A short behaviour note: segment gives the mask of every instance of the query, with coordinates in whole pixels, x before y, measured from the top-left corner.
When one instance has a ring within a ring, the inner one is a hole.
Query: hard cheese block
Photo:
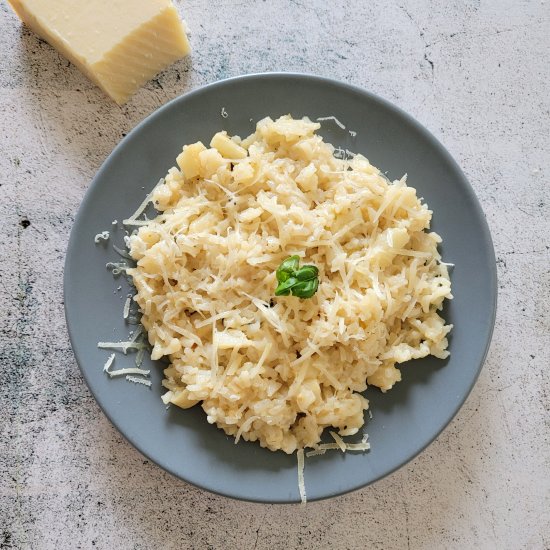
[[[123,103],[141,86],[163,68],[189,53],[189,45],[182,22],[171,0],[8,0],[19,17],[34,31],[62,53],[119,104]]]

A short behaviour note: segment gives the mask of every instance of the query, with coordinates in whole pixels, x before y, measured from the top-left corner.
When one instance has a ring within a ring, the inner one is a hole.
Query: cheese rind
[[[178,59],[188,54],[190,50],[184,27],[171,0],[44,0],[8,0],[23,22],[71,61],[107,94],[121,105],[142,85],[160,71]]]

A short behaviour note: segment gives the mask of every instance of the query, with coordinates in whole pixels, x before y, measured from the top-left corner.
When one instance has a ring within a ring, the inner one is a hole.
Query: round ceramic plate
[[[428,131],[397,107],[359,88],[319,77],[284,73],[249,75],[218,82],[175,99],[152,114],[123,139],[98,172],[81,205],[69,241],[64,277],[66,317],[72,346],[86,382],[105,414],[127,439],[147,457],[172,474],[209,491],[246,500],[276,503],[299,502],[296,456],[270,452],[253,443],[235,441],[207,422],[200,405],[188,410],[165,407],[160,398],[163,363],[145,361],[144,366],[151,369],[152,388],[110,378],[101,370],[110,352],[97,348],[98,341],[126,340],[130,328],[122,318],[123,303],[130,289],[122,277],[115,280],[104,265],[118,258],[111,244],[123,245],[124,229],[111,223],[131,215],[147,193],[173,164],[183,145],[201,140],[207,144],[214,133],[221,130],[244,137],[253,132],[256,122],[267,115],[273,118],[289,113],[296,117],[336,117],[347,129],[330,119],[322,122],[321,135],[336,146],[363,154],[392,180],[408,173],[408,182],[434,211],[432,228],[443,237],[442,258],[456,265],[451,273],[453,297],[442,313],[454,327],[450,339],[451,358],[443,361],[431,357],[402,365],[403,381],[385,395],[373,388],[365,392],[371,404],[372,418],[365,419],[372,449],[366,453],[331,452],[306,459],[304,476],[308,500],[323,499],[363,487],[398,469],[428,445],[452,419],[467,397],[481,369],[492,334],[496,305],[496,271],[493,247],[485,217],[468,182],[448,152]],[[105,229],[111,232],[109,243],[94,245],[94,236]],[[117,354],[116,367],[133,366],[134,357]]]

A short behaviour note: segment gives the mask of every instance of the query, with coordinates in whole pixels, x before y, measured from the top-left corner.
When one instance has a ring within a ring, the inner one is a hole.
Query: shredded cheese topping
[[[131,296],[127,296],[124,306],[123,311],[123,319],[127,319],[129,315],[131,303]]]
[[[151,371],[138,368],[130,368],[124,368],[112,371],[108,369],[104,369],[110,377],[114,377],[126,375],[139,375],[148,376]]]
[[[404,179],[391,182],[362,155],[345,152],[345,158],[335,158],[335,149],[315,133],[321,125],[306,118],[299,121],[286,116],[274,121],[269,118],[258,121],[255,133],[244,140],[220,132],[213,137],[209,148],[200,142],[183,147],[176,164],[149,196],[159,214],[152,220],[138,219],[148,203],[124,223],[139,228],[127,241],[137,267],[126,269],[137,289],[136,299],[152,349],[152,359],[169,356],[171,364],[165,371],[163,402],[187,408],[200,403],[209,420],[232,436],[258,442],[264,447],[289,453],[309,447],[315,450],[366,450],[369,444],[345,444],[341,438],[359,432],[368,403],[361,393],[370,383],[386,391],[402,378],[397,364],[425,356],[448,357],[446,334],[451,330],[438,313],[445,298],[451,298],[449,274],[436,249],[442,238],[429,230],[431,212]],[[319,268],[319,289],[312,298],[274,297],[276,268],[291,254]],[[335,444],[319,445],[324,428],[332,428]],[[123,342],[118,349],[126,350],[135,345]]]
[[[341,129],[345,130],[346,128],[347,127],[334,116],[327,116],[325,117],[319,117],[315,120],[320,121],[326,121],[331,120],[335,122]]]
[[[124,219],[122,223],[126,226],[136,226],[147,225],[148,221],[146,220],[138,220],[139,216],[141,216],[151,201],[153,194],[158,187],[164,183],[164,181],[162,178],[153,189],[146,197],[134,213],[130,218]]]
[[[134,376],[126,375],[126,380],[137,384],[141,384],[146,386],[151,387],[152,383],[150,380],[145,379]]]
[[[368,435],[364,434],[360,443],[346,443],[339,435],[332,431],[330,433],[336,443],[319,444],[313,451],[308,451],[305,455],[307,458],[325,454],[327,450],[339,450],[345,453],[346,451],[359,452],[364,452],[370,449],[370,445],[368,442]]]
[[[297,454],[298,478],[298,485],[301,502],[304,505],[307,501],[304,478],[304,449],[298,449]]]
[[[113,352],[108,358],[105,363],[103,369],[104,372],[108,372],[113,363],[115,359],[115,355]]]
[[[96,234],[94,238],[94,242],[97,244],[98,244],[102,241],[106,241],[110,238],[110,234],[109,231],[103,231],[103,232]]]

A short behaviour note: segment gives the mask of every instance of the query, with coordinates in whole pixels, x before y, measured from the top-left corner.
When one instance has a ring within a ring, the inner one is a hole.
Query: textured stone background
[[[174,65],[140,91],[124,108],[117,107],[51,48],[21,26],[4,1],[0,5],[0,485],[0,548],[238,549],[317,548],[428,549],[453,548],[550,549],[549,336],[550,189],[549,185],[550,57],[550,1],[411,1],[400,4],[385,1],[189,0],[178,4],[192,31],[193,56]],[[65,331],[62,296],[62,270],[67,239],[79,203],[96,170],[123,135],[148,114],[168,100],[199,85],[242,73],[273,70],[308,71],[360,85],[398,104],[427,126],[449,149],[471,180],[490,224],[498,257],[499,307],[492,347],[483,372],[466,404],[447,430],[412,463],[374,486],[340,498],[306,506],[269,506],[236,502],[201,491],[169,476],[130,447],[103,416],[80,376]]]

